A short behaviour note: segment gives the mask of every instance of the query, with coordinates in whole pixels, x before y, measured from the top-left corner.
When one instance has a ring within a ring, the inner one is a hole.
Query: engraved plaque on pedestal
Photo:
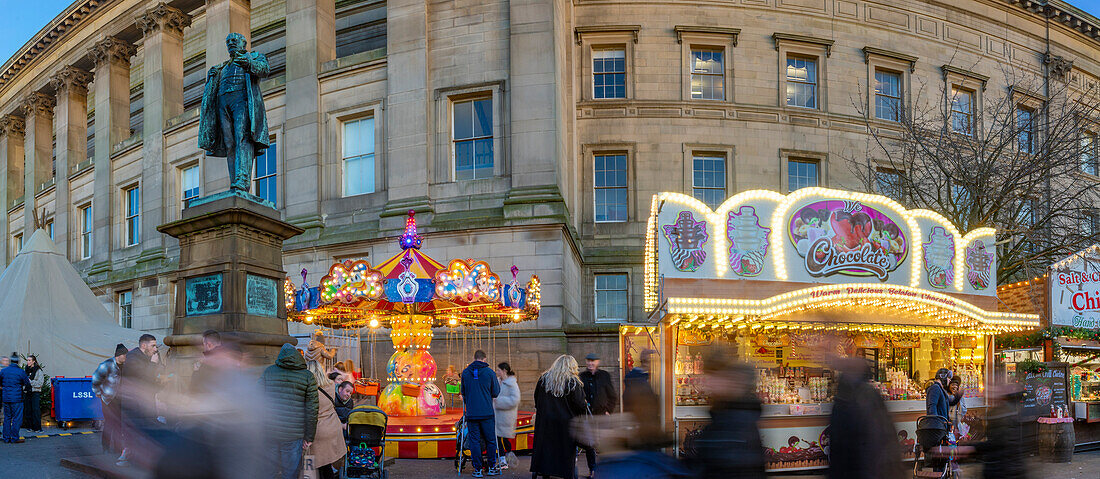
[[[247,275],[246,286],[246,306],[248,314],[253,314],[262,316],[277,317],[278,311],[278,302],[279,292],[277,289],[277,283],[275,279],[253,275]]]

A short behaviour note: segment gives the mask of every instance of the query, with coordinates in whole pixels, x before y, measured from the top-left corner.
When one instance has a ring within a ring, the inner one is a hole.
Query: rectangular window
[[[1080,168],[1082,172],[1093,175],[1098,175],[1098,170],[1096,134],[1086,132],[1081,135],[1080,146]]]
[[[55,239],[54,238],[54,234],[53,221],[51,220],[45,223],[45,230],[46,230],[51,240]]]
[[[723,156],[694,156],[693,161],[693,188],[692,193],[695,198],[707,204],[710,208],[715,209],[726,199],[726,162]]]
[[[818,161],[797,159],[790,159],[788,162],[788,192],[792,192],[805,187],[814,187],[819,185],[819,166]]]
[[[593,64],[593,77],[594,99],[617,99],[626,97],[626,85],[625,48],[607,48],[605,49],[596,49],[592,50]]]
[[[457,181],[491,178],[494,172],[492,97],[456,102],[453,105],[453,143],[455,163],[455,177]]]
[[[1093,210],[1086,210],[1083,214],[1080,230],[1083,237],[1090,239],[1095,237],[1100,231],[1100,212]]]
[[[23,244],[23,236],[21,233],[13,235],[12,240],[12,246],[13,250],[12,257],[16,256],[21,251]]]
[[[899,121],[901,117],[902,101],[901,78],[901,74],[889,71],[875,70],[875,116],[879,119],[891,121]]]
[[[126,241],[125,246],[132,246],[140,243],[140,210],[141,206],[140,193],[140,187],[135,186],[124,191],[124,197],[126,202],[125,207],[125,224],[126,230],[125,239]]]
[[[1034,111],[1023,107],[1017,107],[1016,112],[1017,140],[1019,151],[1023,153],[1034,153],[1036,134],[1036,124]]]
[[[257,157],[256,161],[253,187],[256,195],[273,204],[277,205],[277,146],[273,140],[261,156]]]
[[[973,111],[974,107],[973,92],[956,87],[952,87],[951,106],[951,120],[952,130],[960,134],[969,135],[973,134]]]
[[[198,197],[200,193],[200,177],[198,164],[185,168],[181,170],[181,187],[183,207],[186,207],[188,201]]]
[[[128,328],[132,328],[132,291],[126,291],[118,293],[118,297],[119,325]]]
[[[628,275],[624,273],[609,273],[607,274],[595,274],[595,280],[596,284],[595,291],[596,321],[626,321],[628,316]]]
[[[882,195],[899,201],[903,197],[902,179],[901,174],[896,170],[880,168],[875,171],[876,187],[878,192]]]
[[[691,99],[720,100],[725,100],[723,50],[715,50],[693,49],[691,53]]]
[[[817,108],[817,63],[816,59],[802,57],[791,56],[787,57],[786,75],[787,86],[786,87],[787,105],[806,108]]]
[[[92,235],[93,223],[92,208],[90,204],[80,207],[79,211],[81,238],[80,248],[81,258],[84,259],[91,257],[92,251]]]
[[[375,192],[375,140],[374,117],[343,122],[343,147],[342,152],[343,162],[344,196],[351,196]]]
[[[950,188],[951,199],[952,203],[958,211],[964,211],[969,210],[971,201],[971,195],[967,188],[961,185],[951,183]]]
[[[627,156],[623,154],[603,154],[594,156],[594,186],[595,222],[625,222],[627,218],[627,192]]]

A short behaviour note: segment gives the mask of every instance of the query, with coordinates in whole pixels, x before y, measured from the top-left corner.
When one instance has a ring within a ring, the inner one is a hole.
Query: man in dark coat
[[[584,386],[586,400],[593,415],[607,415],[616,410],[618,403],[618,397],[610,375],[607,371],[599,369],[600,357],[594,353],[590,353],[585,358],[587,367],[579,376]],[[590,472],[594,470],[596,463],[596,451],[594,447],[581,445],[585,452],[587,464]]]
[[[487,355],[483,350],[477,350],[474,355],[474,361],[461,373],[461,394],[464,402],[466,423],[469,434],[468,438],[473,466],[473,477],[479,477],[486,475],[494,476],[500,474],[496,445],[494,398],[500,394],[500,385],[494,372],[486,361]],[[487,451],[489,468],[487,472],[482,471],[482,443],[484,443]]]
[[[101,437],[104,452],[120,452],[123,448],[121,434],[121,414],[120,405],[121,399],[117,399],[121,378],[121,371],[129,350],[120,342],[116,347],[114,357],[107,359],[100,364],[92,374],[92,386],[93,392],[100,400],[104,419]]]
[[[248,191],[255,159],[269,146],[269,133],[259,80],[269,75],[269,65],[265,55],[246,51],[247,42],[243,35],[231,32],[226,39],[230,60],[209,69],[200,110],[199,147],[207,152],[207,156],[227,158],[231,190]]]
[[[218,374],[216,367],[211,365],[210,358],[220,353],[221,345],[221,338],[219,332],[212,330],[207,330],[202,334],[203,355],[203,359],[196,364],[194,372],[191,379],[191,394],[200,394],[208,392],[212,380],[212,376]]]
[[[269,407],[265,421],[267,436],[271,443],[268,447],[272,466],[276,469],[274,478],[296,479],[301,469],[303,450],[311,445],[315,437],[319,409],[317,381],[307,368],[304,358],[291,344],[284,344],[274,365],[265,369],[260,378],[260,384],[266,394]]]
[[[16,353],[12,353],[9,365],[0,371],[0,398],[3,402],[4,410],[2,430],[2,438],[4,443],[22,443],[25,441],[20,438],[19,431],[23,419],[24,389],[30,387],[30,381],[25,371],[18,366],[19,357]]]
[[[829,428],[829,460],[828,479],[898,479],[901,472],[901,453],[895,428],[881,395],[869,382],[871,372],[866,360],[859,358],[847,358],[838,361],[837,370],[841,372],[837,382],[837,388]]]
[[[120,386],[121,412],[125,450],[118,462],[119,466],[128,466],[131,455],[137,453],[139,458],[148,459],[149,438],[158,425],[157,419],[156,394],[160,388],[158,347],[154,335],[144,334],[139,339],[139,345],[127,353],[125,361],[126,366],[121,370]]]
[[[734,362],[732,354],[717,350],[709,353],[705,359],[706,388],[711,400],[710,412],[711,420],[695,440],[694,457],[690,463],[696,466],[702,479],[766,479],[766,463],[758,423],[762,408],[755,391],[755,371],[750,365]]]

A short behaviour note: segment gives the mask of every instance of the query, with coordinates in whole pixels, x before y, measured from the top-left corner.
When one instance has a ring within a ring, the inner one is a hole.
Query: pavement
[[[0,444],[0,471],[18,471],[19,479],[57,479],[99,477],[142,478],[148,477],[139,471],[118,469],[111,466],[114,458],[101,453],[99,434],[79,434],[89,429],[77,429],[68,431],[59,431],[55,434],[74,434],[65,436],[57,435],[41,438],[29,437],[24,444]],[[1100,450],[1075,454],[1072,463],[1062,464],[1050,464],[1033,462],[1030,470],[1032,478],[1047,479],[1100,479]],[[452,460],[434,459],[398,460],[388,469],[390,478],[397,479],[409,478],[422,479],[455,479],[460,477],[454,469]],[[504,471],[500,479],[529,479],[530,457],[521,455],[518,467]],[[976,479],[981,477],[981,464],[963,464],[963,479]],[[582,477],[587,474],[583,456],[578,457],[579,472]],[[822,476],[818,474],[787,476],[799,479],[815,479]],[[467,466],[462,477],[468,478],[471,467]],[[98,468],[86,467],[98,463]]]

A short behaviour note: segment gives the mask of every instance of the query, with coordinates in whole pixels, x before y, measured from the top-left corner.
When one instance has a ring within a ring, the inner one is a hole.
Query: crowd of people
[[[121,344],[92,373],[92,388],[103,409],[102,447],[117,454],[117,467],[136,465],[161,477],[256,477],[299,478],[307,456],[318,478],[338,478],[347,452],[348,419],[355,405],[353,378],[318,335],[302,351],[289,344],[282,345],[276,360],[258,376],[245,370],[241,346],[213,330],[202,334],[202,356],[191,373],[181,394],[164,394],[174,376],[164,367],[155,337],[145,333],[132,350]],[[532,396],[534,408],[534,443],[530,465],[531,478],[578,479],[578,460],[583,452],[589,478],[765,478],[766,457],[758,426],[763,407],[756,393],[756,369],[735,359],[733,352],[716,347],[703,358],[703,386],[710,400],[710,420],[677,459],[667,453],[674,441],[660,420],[661,404],[650,383],[648,366],[656,360],[656,351],[643,351],[639,364],[624,375],[622,395],[595,353],[586,355],[583,371],[572,355],[561,355],[538,377]],[[904,475],[894,422],[879,391],[872,386],[870,364],[861,358],[834,358],[835,388],[827,450],[830,478],[890,478]],[[467,442],[475,478],[500,475],[503,469],[518,467],[514,447],[518,412],[523,398],[515,371],[507,361],[491,366],[485,351],[478,350],[459,377]],[[1023,478],[1026,454],[1020,438],[1019,387],[994,386],[985,441],[953,449],[953,453],[980,457],[986,464],[984,477]],[[14,355],[0,359],[0,402],[3,406],[3,442],[20,443],[19,429],[41,430],[40,394],[47,377],[37,357]],[[951,370],[939,369],[926,389],[926,414],[943,418],[943,435],[966,436],[964,392]],[[940,471],[947,465],[936,440],[921,444],[924,453]]]

